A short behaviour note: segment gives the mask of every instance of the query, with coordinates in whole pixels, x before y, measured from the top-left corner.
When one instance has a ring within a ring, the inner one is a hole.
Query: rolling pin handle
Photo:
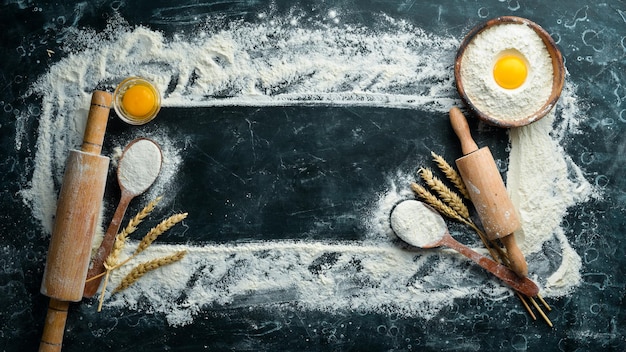
[[[109,92],[95,90],[92,95],[91,103],[86,126],[83,138],[83,142],[81,147],[81,151],[93,154],[100,154],[104,138],[112,101],[112,96]]]
[[[511,269],[519,276],[523,278],[528,276],[528,268],[527,263],[523,254],[519,248],[516,242],[513,232],[507,236],[499,238],[500,239],[507,251],[509,261]]]
[[[60,352],[61,350],[68,310],[70,302],[57,300],[52,298],[49,303],[43,334],[40,343],[39,352]]]
[[[471,153],[479,149],[477,145],[473,139],[471,135],[466,117],[464,115],[458,107],[454,107],[450,109],[449,115],[452,127],[460,141],[463,154],[466,155]]]

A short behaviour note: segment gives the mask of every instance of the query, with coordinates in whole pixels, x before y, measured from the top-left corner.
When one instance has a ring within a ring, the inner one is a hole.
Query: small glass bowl
[[[155,84],[145,78],[137,77],[129,77],[122,81],[117,87],[113,95],[113,106],[116,113],[120,119],[129,124],[134,125],[142,125],[151,121],[155,118],[161,107],[161,98],[160,93]],[[150,92],[154,94],[154,104],[150,110],[147,113],[140,116],[134,115],[124,108],[123,101],[124,94],[132,87],[136,86],[139,85],[146,87]]]

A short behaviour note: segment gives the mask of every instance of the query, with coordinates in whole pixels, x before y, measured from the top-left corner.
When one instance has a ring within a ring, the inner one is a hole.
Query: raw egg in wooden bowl
[[[113,96],[113,103],[114,109],[119,117],[124,121],[133,125],[140,125],[148,123],[155,118],[161,107],[161,99],[160,94],[156,86],[150,81],[144,78],[138,77],[129,77],[121,82],[117,87]]]
[[[551,36],[537,24],[527,19],[511,16],[505,16],[490,20],[472,29],[463,40],[456,55],[454,71],[457,89],[464,103],[483,121],[494,126],[507,128],[527,125],[543,117],[553,108],[560,96],[563,87],[565,72],[562,56]]]

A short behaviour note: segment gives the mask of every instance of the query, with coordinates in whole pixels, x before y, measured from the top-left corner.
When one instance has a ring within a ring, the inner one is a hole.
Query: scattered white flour
[[[68,150],[80,143],[92,91],[98,84],[116,82],[130,75],[144,76],[155,82],[164,93],[163,106],[191,106],[244,105],[252,106],[328,104],[417,109],[445,114],[457,101],[452,70],[459,39],[432,35],[406,23],[385,17],[377,26],[379,30],[318,24],[309,29],[290,24],[289,19],[273,19],[257,24],[235,22],[215,30],[205,29],[192,38],[165,39],[162,34],[141,27],[130,29],[115,23],[102,35],[84,31],[72,37],[85,41],[79,49],[59,61],[32,87],[32,93],[41,96],[41,113],[37,116],[39,128],[31,182],[20,194],[47,232],[51,230],[57,194]],[[415,169],[383,170],[389,173],[388,192],[375,196],[362,241],[343,243],[331,241],[273,241],[227,244],[153,245],[137,259],[143,261],[184,249],[189,253],[182,261],[148,274],[124,292],[108,297],[104,307],[164,313],[171,325],[189,324],[201,311],[222,307],[278,307],[330,311],[354,310],[432,318],[442,307],[451,305],[456,298],[476,297],[486,301],[499,301],[511,296],[511,291],[489,276],[468,275],[459,268],[460,255],[440,256],[437,250],[417,254],[398,247],[388,220],[392,207],[402,199],[414,198],[408,184],[415,179]],[[511,136],[511,152],[508,179],[512,197],[521,211],[524,232],[517,235],[524,254],[542,257],[541,246],[556,237],[564,259],[555,271],[535,276],[545,296],[562,296],[579,283],[580,258],[572,249],[559,225],[568,208],[584,199],[590,188],[580,171],[559,146],[559,139],[568,136],[561,126],[579,117],[573,87],[565,89],[558,129],[560,137],[549,137],[554,118],[515,131]],[[171,140],[167,126],[159,126],[158,134],[145,136],[158,142],[163,151],[163,171],[150,192],[175,192],[176,171],[185,150],[185,141]],[[128,268],[114,274],[109,287],[115,287]],[[23,145],[24,130],[17,132],[16,148]],[[529,262],[530,276],[542,269]]]
[[[51,232],[57,193],[49,175],[60,185],[68,150],[80,144],[88,111],[91,91],[99,85],[115,85],[128,76],[142,76],[154,82],[163,94],[162,107],[259,106],[308,105],[342,105],[383,106],[389,108],[408,108],[444,112],[458,101],[451,71],[458,39],[434,36],[404,22],[385,17],[381,20],[390,32],[378,32],[350,26],[331,26],[307,29],[293,26],[288,19],[271,19],[267,23],[253,24],[236,21],[210,32],[206,30],[187,40],[178,37],[168,40],[159,32],[142,27],[128,28],[122,23],[114,22],[101,34],[76,29],[75,35],[68,35],[67,40],[77,40],[73,45],[82,49],[68,55],[50,68],[31,89],[31,94],[42,95],[42,103],[34,173],[30,187],[20,192],[46,231]],[[168,158],[164,145],[169,141],[145,135],[156,141],[163,147],[164,163]],[[18,148],[25,134],[18,130],[16,144]],[[76,51],[68,41],[67,51]]]
[[[140,139],[129,146],[124,152],[119,162],[118,173],[118,180],[123,187],[132,194],[137,195],[142,193],[152,185],[157,178],[161,169],[162,161],[161,149],[153,141],[146,139]]]
[[[410,244],[417,247],[421,247],[432,244],[441,239],[447,230],[445,222],[440,215],[427,207],[422,202],[415,200],[405,200],[395,206],[391,214],[390,222],[392,228],[398,237]]]
[[[591,194],[591,187],[589,183],[583,182],[584,178],[580,170],[567,155],[557,140],[549,136],[556,118],[554,109],[545,118],[523,127],[510,130],[511,147],[507,186],[512,201],[519,213],[522,227],[515,235],[521,250],[526,254],[540,252],[547,235],[554,236],[561,246],[562,264],[558,271],[549,277],[544,290],[545,294],[553,294],[563,295],[576,286],[580,281],[581,260],[578,254],[572,249],[560,226],[568,208],[587,199]],[[568,111],[574,115],[576,111]]]
[[[461,79],[466,94],[471,103],[479,110],[485,114],[495,119],[507,121],[518,120],[529,116],[539,110],[547,101],[552,91],[553,69],[550,55],[542,40],[531,27],[524,24],[501,24],[487,29],[477,35],[466,48],[461,60]],[[506,89],[499,86],[493,76],[493,67],[500,54],[510,50],[515,50],[524,56],[528,65],[528,75],[523,85],[516,89]]]

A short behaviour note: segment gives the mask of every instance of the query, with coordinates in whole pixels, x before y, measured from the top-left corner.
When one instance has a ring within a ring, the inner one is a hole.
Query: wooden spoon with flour
[[[144,138],[139,138],[130,142],[124,150],[118,164],[117,175],[118,181],[121,191],[121,198],[100,246],[93,259],[87,275],[83,297],[92,297],[98,290],[102,277],[93,278],[105,271],[104,263],[111,251],[122,220],[130,201],[137,196],[143,193],[154,183],[160,172],[163,160],[161,149],[154,141]]]
[[[390,218],[391,227],[395,234],[401,239],[412,246],[420,248],[433,248],[443,246],[456,250],[488,271],[516,290],[530,297],[536,296],[540,291],[535,283],[526,277],[522,278],[510,269],[482,255],[453,239],[449,233],[444,220],[437,212],[418,200],[404,200],[396,205],[392,210]]]

